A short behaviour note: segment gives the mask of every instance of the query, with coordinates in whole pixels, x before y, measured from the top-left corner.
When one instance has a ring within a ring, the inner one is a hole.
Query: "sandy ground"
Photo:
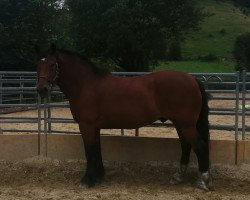
[[[103,183],[92,188],[88,188],[80,186],[80,181],[85,169],[85,163],[82,161],[70,161],[64,162],[56,160],[53,161],[47,158],[36,157],[21,162],[11,163],[2,161],[0,164],[0,199],[3,200],[36,200],[40,199],[53,200],[64,200],[68,199],[75,200],[120,200],[126,200],[130,199],[137,200],[150,200],[183,199],[194,200],[213,199],[217,200],[224,199],[246,199],[250,199],[250,165],[244,165],[239,167],[215,166],[212,169],[215,191],[205,192],[195,188],[196,174],[196,168],[190,167],[186,182],[180,185],[171,185],[169,182],[173,174],[176,170],[176,166],[165,164],[155,164],[115,163],[105,163],[106,171],[105,179]]]

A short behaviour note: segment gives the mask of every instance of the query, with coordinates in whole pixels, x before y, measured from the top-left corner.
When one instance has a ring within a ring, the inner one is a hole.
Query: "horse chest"
[[[94,101],[70,101],[70,109],[73,117],[76,122],[78,123],[82,121],[90,122],[94,121],[98,118],[98,114],[96,104]]]

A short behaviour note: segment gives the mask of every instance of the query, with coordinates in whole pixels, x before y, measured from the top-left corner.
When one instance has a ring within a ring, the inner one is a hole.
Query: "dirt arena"
[[[233,199],[246,200],[250,199],[250,166],[244,165],[239,167],[219,166],[213,166],[212,170],[214,181],[215,191],[205,192],[195,188],[196,174],[196,167],[190,167],[186,183],[179,185],[171,185],[169,181],[176,170],[176,165],[149,163],[151,164],[119,163],[104,163],[106,170],[106,176],[103,183],[92,188],[88,188],[80,186],[80,181],[85,169],[85,163],[82,161],[73,161],[61,162],[57,160],[53,161],[47,158],[39,157],[35,157],[21,162],[11,163],[0,161],[0,200],[36,200],[40,199],[49,200],[99,200],[126,200],[130,199],[135,200],[156,200],[177,199],[200,200],[207,199],[222,200]]]

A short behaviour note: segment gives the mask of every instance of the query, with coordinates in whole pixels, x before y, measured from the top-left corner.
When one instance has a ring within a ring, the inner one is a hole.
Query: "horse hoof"
[[[91,181],[81,181],[81,186],[84,188],[88,188],[96,186],[95,185],[95,183]]]
[[[85,189],[89,188],[87,185],[81,182],[80,181],[79,188]]]
[[[170,181],[170,184],[175,185],[182,183],[185,181],[186,173],[187,169],[187,165],[182,164],[182,166],[181,164],[179,170],[175,173]]]
[[[199,178],[197,182],[197,188],[201,189],[205,191],[209,191],[214,190],[214,187],[212,186],[212,182],[211,178],[209,174],[209,172],[206,172],[201,174],[200,173]]]
[[[86,176],[81,180],[81,185],[84,187],[91,188],[89,187],[94,187],[96,184],[96,182],[93,178]]]
[[[203,182],[198,182],[197,184],[197,188],[201,189],[202,190],[207,192],[210,191],[210,190],[207,185]]]
[[[176,185],[184,182],[184,178],[183,175],[178,172],[176,173],[175,173],[170,181],[171,186],[172,185]]]
[[[100,176],[93,176],[95,177],[89,176],[84,176],[81,181],[81,185],[85,187],[93,187],[98,184],[100,184],[103,180],[103,174],[102,176],[98,177]]]

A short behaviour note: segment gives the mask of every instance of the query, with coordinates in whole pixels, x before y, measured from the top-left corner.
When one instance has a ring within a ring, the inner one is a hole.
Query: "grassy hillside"
[[[239,35],[246,32],[250,32],[250,17],[243,14],[240,8],[234,6],[234,4],[229,1],[203,0],[199,2],[211,15],[210,17],[206,18],[202,25],[200,30],[189,35],[186,40],[182,45],[182,52],[184,61],[178,62],[161,62],[159,66],[156,67],[156,70],[167,69],[172,69],[190,72],[230,72],[234,71],[234,66],[235,64],[232,58],[232,52],[235,39]],[[199,57],[205,56],[210,54],[217,56],[219,60],[212,62],[202,62],[196,59]]]
[[[201,27],[200,31],[190,34],[183,46],[183,56],[190,58],[197,58],[197,56],[202,56],[210,54],[213,54],[221,58],[230,59],[232,50],[234,42],[236,37],[241,34],[246,32],[250,32],[250,17],[243,14],[239,8],[235,7],[233,3],[213,0],[203,0],[200,2],[204,8],[213,15],[205,20]]]
[[[232,63],[228,62],[217,61],[211,62],[205,62],[196,60],[192,60],[192,61],[178,61],[165,62],[163,61],[159,63],[155,70],[166,70],[166,69],[170,70],[174,70],[188,72],[211,72],[215,73],[224,72],[234,72],[234,67]]]

